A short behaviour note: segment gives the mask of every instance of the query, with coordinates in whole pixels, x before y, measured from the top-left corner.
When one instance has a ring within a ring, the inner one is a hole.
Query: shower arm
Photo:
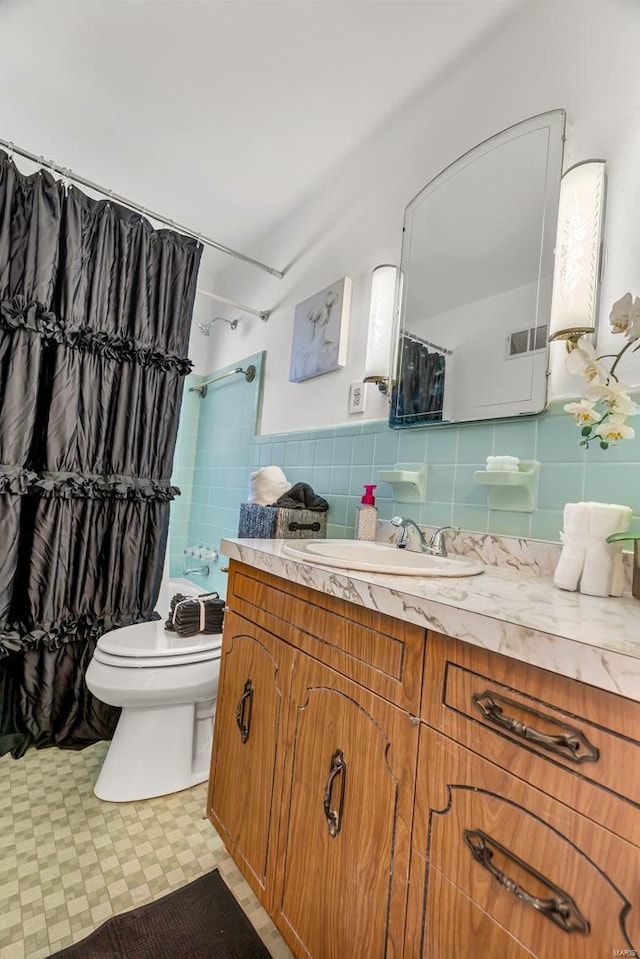
[[[217,321],[221,321],[229,325],[232,330],[236,330],[238,326],[239,321],[238,317],[232,320],[222,316],[216,316],[207,323],[198,323],[198,327],[201,333],[205,336],[209,336],[210,334],[212,325]]]

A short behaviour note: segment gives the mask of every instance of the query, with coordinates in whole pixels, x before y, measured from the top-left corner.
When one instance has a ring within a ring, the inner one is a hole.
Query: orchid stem
[[[617,357],[612,365],[610,372],[610,376],[614,376],[614,372],[617,366],[625,352],[632,346],[635,341],[631,339],[622,349],[618,354]]]

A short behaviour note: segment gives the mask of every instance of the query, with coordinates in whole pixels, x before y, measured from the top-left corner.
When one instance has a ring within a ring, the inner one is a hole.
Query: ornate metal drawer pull
[[[574,901],[570,896],[489,836],[480,830],[463,830],[464,839],[476,861],[486,869],[504,888],[518,899],[535,909],[567,933],[576,932],[586,934],[590,933],[590,924],[582,915]],[[496,867],[492,862],[494,851],[491,846],[498,850],[506,857],[528,872],[540,882],[547,886],[554,895],[544,899],[533,896]]]
[[[252,679],[248,679],[245,684],[243,693],[237,705],[235,716],[242,743],[246,743],[249,737],[251,721],[253,690]]]
[[[487,690],[480,694],[474,692],[472,699],[475,705],[486,720],[522,738],[575,763],[596,762],[599,758],[599,749],[591,744],[580,730],[552,718],[527,706]],[[551,722],[562,731],[555,735],[544,733],[504,713],[503,705],[523,710],[547,722]]]
[[[347,769],[342,750],[336,749],[332,756],[330,770],[323,796],[324,813],[330,835],[333,839],[339,834],[342,824]],[[340,793],[337,811],[332,808],[332,793],[334,782],[340,775]]]

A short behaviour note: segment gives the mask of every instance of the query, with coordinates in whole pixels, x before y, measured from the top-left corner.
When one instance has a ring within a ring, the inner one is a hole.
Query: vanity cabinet
[[[297,955],[319,957],[401,957],[404,932],[418,727],[407,712],[380,699],[305,655],[300,655],[294,667],[282,806],[283,831],[280,844],[281,882],[273,916]]]
[[[232,560],[208,801],[208,816],[297,957],[325,959],[452,959],[457,955],[494,956],[498,959],[586,959],[640,949],[640,704],[451,638],[351,602],[349,591],[337,598]]]
[[[640,703],[470,645],[431,631],[427,646],[421,716],[431,727],[494,762],[640,847]]]
[[[414,817],[409,911],[405,955],[425,959],[442,959],[459,954],[493,955],[513,959],[535,956],[541,959],[587,959],[640,948],[640,712],[638,703],[433,632],[427,641]]]
[[[231,563],[207,813],[237,864],[275,921],[296,956],[329,959],[360,956],[399,959],[403,952],[425,636],[424,629],[299,586],[235,562]]]
[[[491,762],[422,725],[416,793],[411,881],[412,899],[407,926],[405,956],[441,959],[461,955],[554,959],[588,959],[615,954],[614,949],[629,950],[640,943],[639,908],[639,849]]]
[[[225,618],[224,644],[222,653],[208,800],[208,816],[264,906],[270,905],[268,893],[273,882],[269,878],[278,826],[277,812],[282,774],[282,750],[286,697],[290,677],[291,651],[267,632],[229,611]]]

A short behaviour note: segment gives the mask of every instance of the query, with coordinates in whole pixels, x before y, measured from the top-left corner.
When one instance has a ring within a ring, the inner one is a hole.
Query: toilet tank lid
[[[163,621],[154,621],[119,628],[104,634],[97,642],[97,648],[112,655],[127,657],[178,657],[188,653],[214,651],[220,650],[222,642],[222,634],[205,634],[199,633],[189,637],[180,638],[176,633],[165,630]]]

